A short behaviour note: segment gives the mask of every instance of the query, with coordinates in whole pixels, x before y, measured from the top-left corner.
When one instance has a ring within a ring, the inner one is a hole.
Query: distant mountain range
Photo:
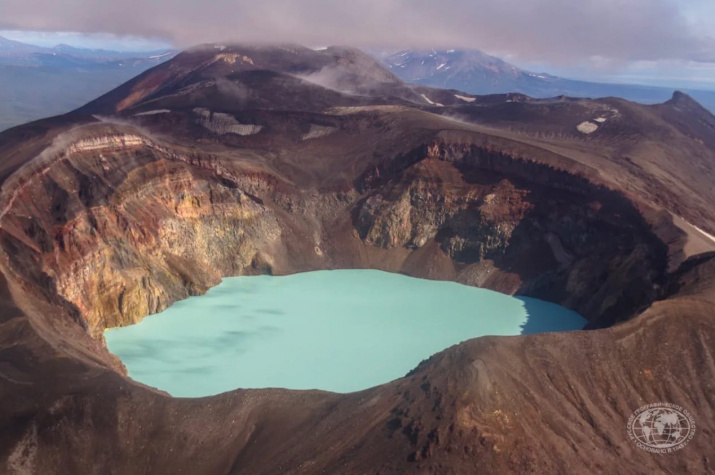
[[[593,98],[615,96],[643,103],[661,103],[671,98],[673,92],[672,88],[625,84],[601,83],[566,79],[543,73],[534,73],[519,68],[500,59],[477,50],[436,50],[405,50],[396,52],[370,51],[372,55],[381,61],[396,75],[406,82],[434,87],[459,90],[478,95],[513,92],[517,92],[539,98],[560,96],[589,97]],[[686,89],[685,91],[712,112],[715,112],[715,91],[692,90]]]
[[[100,96],[148,69],[174,57],[178,52],[171,50],[162,50],[147,52],[122,52],[98,49],[85,49],[64,45],[46,48],[7,39],[0,36],[0,131],[13,126],[72,110]],[[368,51],[399,78],[409,83],[445,89],[452,89],[478,95],[516,92],[539,98],[559,96],[589,97],[593,98],[615,96],[647,104],[665,102],[671,98],[674,89],[649,86],[590,82],[566,79],[543,73],[529,72],[477,50],[437,50]],[[684,89],[687,93],[711,111],[715,113],[715,91]]]
[[[173,57],[177,53],[170,50],[147,52],[123,52],[77,48],[67,45],[60,45],[50,48],[34,46],[0,37],[0,130],[41,118],[66,112],[82,105],[152,67]]]

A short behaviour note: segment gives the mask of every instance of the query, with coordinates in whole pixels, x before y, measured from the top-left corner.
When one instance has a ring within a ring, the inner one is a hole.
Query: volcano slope
[[[531,99],[522,95],[478,96],[405,85],[357,50],[342,47],[316,51],[297,46],[261,47],[207,45],[183,53],[75,112],[0,133],[0,464],[8,473],[527,473],[702,473],[715,471],[715,252],[715,186],[715,118],[682,93],[655,107],[618,100]],[[334,268],[375,268],[547,299],[576,310],[588,319],[591,331],[475,339],[456,345],[423,362],[401,380],[352,394],[272,389],[235,391],[200,399],[177,399],[128,379],[120,362],[104,348],[103,329],[132,323],[190,295],[201,294],[226,275],[284,273]],[[696,434],[684,449],[663,456],[647,453],[627,438],[627,419],[638,407],[659,401],[681,405],[696,417]]]

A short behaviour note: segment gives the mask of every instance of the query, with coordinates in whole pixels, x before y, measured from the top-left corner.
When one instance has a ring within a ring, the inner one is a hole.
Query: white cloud
[[[150,37],[163,37],[184,46],[205,42],[237,41],[296,42],[307,44],[346,44],[370,46],[469,47],[500,53],[511,53],[522,59],[537,59],[565,64],[591,57],[600,57],[609,62],[644,60],[678,59],[715,62],[715,41],[694,24],[692,11],[700,0],[471,0],[353,0],[349,2],[324,0],[234,0],[212,1],[186,0],[116,0],[105,2],[93,0],[1,0],[0,5],[0,27],[31,30],[97,32]],[[715,19],[701,19],[713,23]]]

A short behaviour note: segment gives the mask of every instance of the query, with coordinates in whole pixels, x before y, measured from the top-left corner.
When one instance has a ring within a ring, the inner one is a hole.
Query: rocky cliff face
[[[211,161],[195,156],[170,153],[149,140],[130,135],[105,135],[72,143],[49,160],[45,168],[20,173],[29,175],[15,186],[3,189],[12,197],[2,218],[4,243],[17,249],[9,258],[14,271],[32,282],[37,275],[52,283],[58,294],[76,307],[96,337],[106,328],[134,323],[148,314],[160,311],[178,299],[203,292],[223,276],[249,272],[269,272],[274,254],[279,253],[281,232],[275,215],[256,197],[239,189],[239,183],[221,177],[211,168]],[[255,174],[241,176],[240,183],[245,190],[266,186],[266,180]]]
[[[285,183],[283,193],[274,192],[280,178],[267,171],[239,166],[225,172],[216,156],[166,146],[141,135],[113,133],[75,141],[23,168],[4,189],[6,208],[1,220],[4,243],[16,249],[9,257],[15,272],[32,282],[38,275],[51,282],[59,295],[75,306],[96,338],[106,328],[135,323],[146,315],[163,310],[178,299],[202,293],[225,276],[256,273],[287,273],[333,266],[368,267],[371,260],[343,258],[345,246],[335,235],[348,234],[364,245],[400,255],[397,269],[424,277],[425,272],[418,264],[406,269],[404,263],[437,255],[450,267],[428,275],[434,278],[453,278],[464,283],[550,299],[576,309],[600,327],[625,318],[655,299],[664,276],[668,252],[635,208],[618,193],[594,185],[574,175],[474,146],[436,142],[415,148],[408,161],[399,157],[381,170],[368,167],[336,201],[334,192],[323,190],[308,194]],[[345,228],[329,228],[316,237],[315,230],[342,216]],[[339,244],[324,252],[319,246],[323,238]]]
[[[609,325],[656,298],[665,270],[667,250],[634,206],[618,193],[593,184],[573,174],[475,146],[440,142],[429,146],[425,159],[392,177],[381,176],[384,186],[370,192],[358,209],[355,223],[360,236],[367,243],[389,249],[399,247],[419,249],[432,240],[456,264],[457,280],[508,292],[532,295],[556,301],[576,309],[597,325]],[[497,282],[482,274],[492,271],[496,274],[510,274],[514,278]]]

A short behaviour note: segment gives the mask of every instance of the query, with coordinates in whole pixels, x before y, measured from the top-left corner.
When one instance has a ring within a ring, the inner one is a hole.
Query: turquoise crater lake
[[[581,329],[586,322],[580,315],[557,305],[529,298],[516,298],[495,292],[450,282],[425,280],[373,270],[337,270],[309,272],[287,276],[256,276],[227,278],[203,295],[177,302],[162,313],[149,316],[136,325],[107,330],[105,336],[109,350],[119,356],[133,379],[180,397],[196,397],[216,394],[238,388],[262,388],[319,389],[338,392],[358,391],[402,377],[422,360],[454,344],[483,335],[508,335]]]

